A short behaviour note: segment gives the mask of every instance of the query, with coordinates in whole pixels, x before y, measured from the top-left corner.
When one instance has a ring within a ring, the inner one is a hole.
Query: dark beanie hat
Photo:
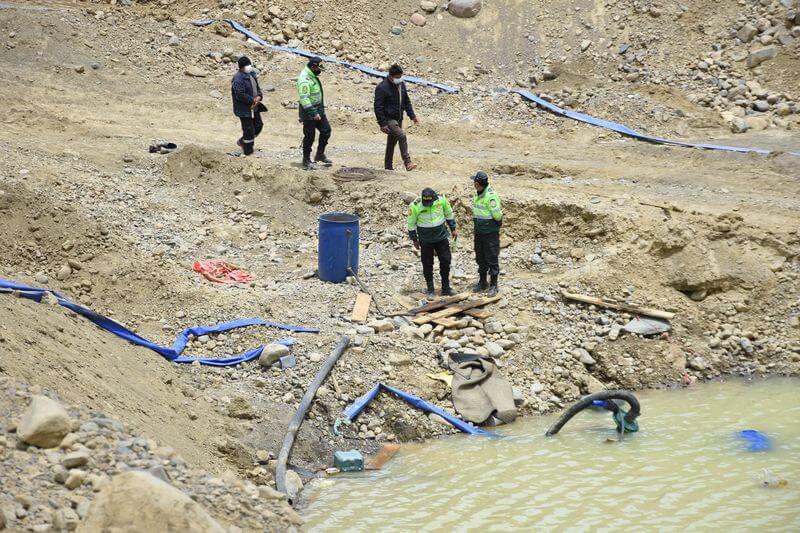
[[[248,65],[252,64],[250,59],[246,56],[241,56],[238,60],[238,66],[240,69]]]

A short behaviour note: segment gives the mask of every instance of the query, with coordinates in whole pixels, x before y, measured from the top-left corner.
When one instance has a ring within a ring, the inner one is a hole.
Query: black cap
[[[437,193],[431,188],[425,188],[422,192],[422,203],[427,206],[431,205],[438,197]]]
[[[240,69],[248,65],[252,64],[250,59],[246,56],[241,56],[238,60],[238,66]]]
[[[316,56],[310,58],[307,64],[308,67],[316,66],[320,66],[323,61],[320,57]]]
[[[489,180],[489,178],[487,174],[483,171],[479,171],[477,172],[472,177],[471,175],[471,180],[476,182],[482,185],[487,185]]]

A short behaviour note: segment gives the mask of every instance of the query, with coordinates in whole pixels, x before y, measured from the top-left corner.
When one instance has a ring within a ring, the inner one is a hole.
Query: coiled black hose
[[[632,425],[640,413],[640,405],[638,400],[631,392],[623,390],[611,390],[609,391],[602,391],[585,396],[565,411],[555,424],[550,427],[544,436],[552,436],[559,432],[568,421],[581,411],[592,405],[595,400],[604,400],[608,403],[606,408],[612,411],[616,415],[621,408],[611,400],[621,400],[627,402],[631,408],[624,416],[624,423]],[[618,430],[623,433],[624,426]]]

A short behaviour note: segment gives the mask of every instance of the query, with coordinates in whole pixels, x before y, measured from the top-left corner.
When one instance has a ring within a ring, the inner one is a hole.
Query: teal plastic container
[[[336,451],[334,454],[334,466],[342,472],[356,472],[364,470],[364,460],[362,454],[356,450],[352,450],[348,451]]]

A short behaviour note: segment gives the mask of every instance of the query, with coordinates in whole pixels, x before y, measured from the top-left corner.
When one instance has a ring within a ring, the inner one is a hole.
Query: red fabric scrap
[[[220,259],[212,259],[207,261],[199,260],[194,261],[193,266],[193,270],[199,273],[211,282],[222,283],[249,283],[254,281],[254,277],[250,274],[241,270],[233,264],[227,261]]]

